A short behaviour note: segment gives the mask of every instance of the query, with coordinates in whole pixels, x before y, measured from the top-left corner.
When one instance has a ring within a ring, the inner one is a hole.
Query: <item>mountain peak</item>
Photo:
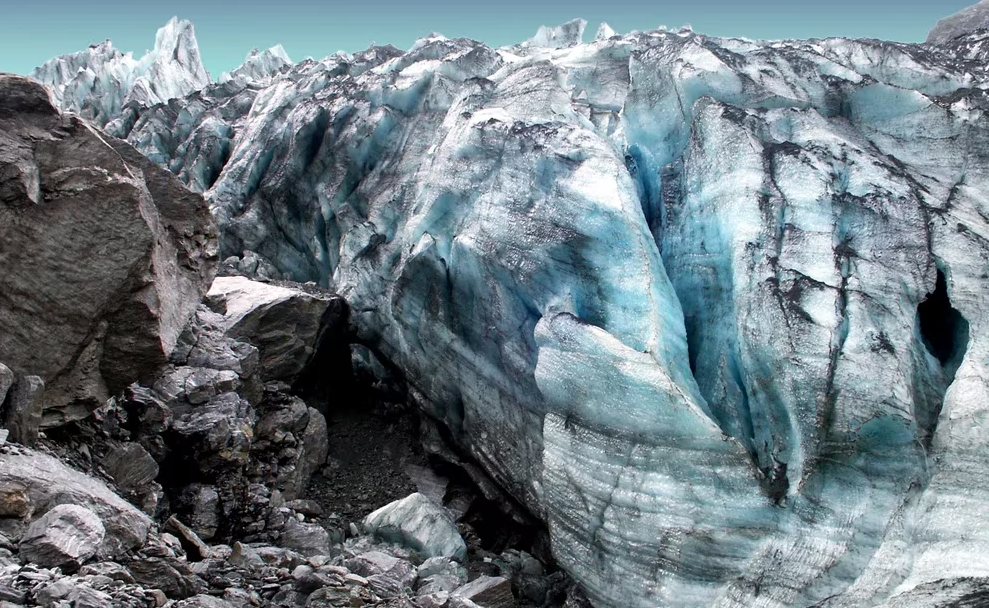
[[[192,22],[174,17],[156,32],[154,47],[139,59],[114,49],[111,40],[96,44],[81,52],[53,58],[32,72],[31,76],[49,87],[63,109],[78,113],[102,126],[115,117],[128,101],[135,100],[147,106],[184,96],[209,84],[211,79],[202,62]]]

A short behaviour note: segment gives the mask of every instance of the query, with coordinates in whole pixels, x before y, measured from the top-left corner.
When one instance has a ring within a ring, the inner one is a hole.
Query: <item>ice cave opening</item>
[[[926,297],[918,306],[918,313],[920,333],[926,348],[941,364],[947,371],[950,379],[959,365],[967,347],[969,336],[969,324],[960,312],[952,307],[948,292],[946,279],[942,270],[938,268],[935,290]]]

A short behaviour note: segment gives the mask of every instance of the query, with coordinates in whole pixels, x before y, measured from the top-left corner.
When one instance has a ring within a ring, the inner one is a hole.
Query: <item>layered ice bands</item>
[[[864,606],[939,593],[964,578],[989,579],[989,489],[986,485],[989,340],[989,136],[986,32],[965,33],[942,46],[839,39],[767,42],[707,37],[687,30],[617,33],[603,25],[592,43],[581,43],[585,24],[576,20],[513,47],[493,49],[475,41],[431,35],[404,52],[389,46],[292,64],[279,48],[256,54],[216,84],[176,76],[177,64],[135,78],[176,98],[137,96],[130,76],[110,76],[123,59],[60,58],[38,70],[64,107],[87,112],[208,199],[222,232],[223,257],[251,252],[295,280],[329,284],[348,298],[363,340],[404,370],[415,398],[503,489],[549,525],[554,555],[600,608]],[[117,90],[102,107],[97,91]]]

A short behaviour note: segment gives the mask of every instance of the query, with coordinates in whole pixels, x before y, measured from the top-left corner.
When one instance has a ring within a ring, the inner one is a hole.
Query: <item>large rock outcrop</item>
[[[112,130],[209,198],[221,229],[224,256],[254,251],[291,279],[332,285],[349,299],[360,340],[405,371],[412,397],[515,499],[549,524],[553,553],[599,607],[714,606],[874,606],[940,579],[989,576],[989,493],[980,474],[989,463],[989,442],[980,428],[989,411],[987,315],[989,109],[986,34],[976,32],[939,46],[839,39],[764,42],[706,37],[688,30],[631,33],[579,44],[578,24],[541,33],[528,44],[494,50],[474,41],[430,36],[403,53],[389,46],[299,63],[260,83],[228,82],[166,105],[132,109]]]
[[[926,42],[933,44],[946,44],[965,36],[989,28],[989,0],[983,0],[939,21],[929,33]]]
[[[61,114],[53,105],[45,88],[30,79],[0,74],[0,340],[0,359],[18,375],[37,375],[45,382],[43,426],[52,426],[82,417],[130,382],[146,379],[166,362],[181,332],[213,279],[216,263],[216,229],[202,198],[186,190],[177,180],[123,143],[102,134],[74,115]]]

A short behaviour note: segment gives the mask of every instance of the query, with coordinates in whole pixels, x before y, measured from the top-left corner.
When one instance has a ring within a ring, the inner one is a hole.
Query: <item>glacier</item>
[[[687,28],[618,34],[605,24],[584,44],[585,21],[575,20],[503,49],[431,33],[406,52],[386,45],[292,64],[281,48],[251,55],[243,66],[211,84],[192,63],[153,61],[155,73],[103,46],[50,62],[35,72],[65,109],[82,112],[205,195],[220,228],[222,256],[256,256],[296,281],[315,281],[347,296],[361,342],[405,372],[411,396],[508,493],[549,528],[554,556],[600,608],[939,605],[989,585],[989,490],[984,482],[989,440],[980,428],[989,413],[989,121],[988,32],[976,29],[930,45],[843,39],[764,41],[704,36]],[[165,30],[187,32],[184,57],[198,57],[190,30],[172,23]]]
[[[110,120],[117,117],[129,105],[144,107],[183,97],[202,88],[211,82],[210,76],[202,63],[192,23],[173,18],[157,32],[153,49],[136,60],[131,53],[122,53],[108,40],[77,53],[53,58],[32,72],[31,77],[48,86],[57,104],[65,111],[74,112],[102,127]]]

